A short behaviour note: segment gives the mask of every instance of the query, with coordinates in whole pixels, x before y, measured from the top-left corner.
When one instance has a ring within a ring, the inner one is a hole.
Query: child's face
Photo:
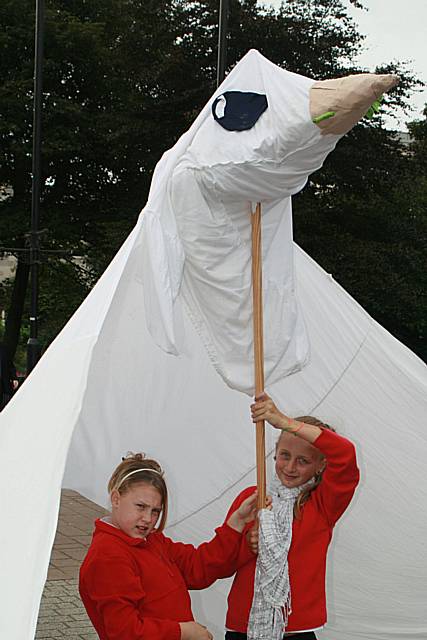
[[[282,484],[289,488],[297,487],[303,484],[309,480],[318,472],[322,471],[325,465],[325,460],[320,453],[318,449],[302,439],[291,434],[283,433],[278,443],[276,451],[276,472]]]
[[[151,533],[155,526],[162,510],[162,500],[160,492],[154,486],[144,483],[134,484],[126,493],[121,494],[117,491],[113,491],[111,495],[112,511],[112,523],[118,527],[130,537],[144,539]]]

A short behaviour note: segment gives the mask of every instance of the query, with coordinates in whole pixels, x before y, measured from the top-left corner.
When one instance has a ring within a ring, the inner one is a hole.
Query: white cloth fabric
[[[114,467],[128,450],[143,451],[161,461],[171,494],[168,536],[197,544],[210,538],[239,491],[254,482],[255,439],[249,416],[249,402],[245,395],[229,389],[215,372],[191,323],[183,316],[188,346],[179,358],[167,355],[155,345],[146,327],[138,258],[139,225],[92,292],[0,416],[0,498],[3,525],[0,529],[1,603],[0,637],[10,640],[33,640],[39,607],[56,527],[61,485],[79,492],[103,506],[109,506],[106,485]],[[427,368],[418,358],[370,318],[333,279],[296,246],[297,289],[312,347],[311,363],[301,371],[268,389],[275,401],[292,415],[313,414],[333,425],[356,444],[362,479],[359,490],[340,522],[328,554],[327,588],[328,628],[315,634],[322,640],[425,640],[427,633],[427,558],[425,553],[427,492],[425,481],[427,393]],[[218,637],[222,636],[229,581],[219,581],[208,590],[192,593],[194,615]],[[273,451],[276,432],[266,427],[267,451]]]
[[[292,539],[292,530],[294,506],[300,492],[310,485],[312,480],[296,488],[288,488],[282,484],[275,473],[270,490],[273,502],[271,511],[264,509],[259,512],[259,547],[255,574],[254,595],[249,619],[247,635],[249,640],[281,640],[287,624],[288,617],[291,612],[291,589],[288,566],[288,554]]]
[[[263,228],[263,265],[264,321],[269,330],[264,333],[264,364],[266,385],[299,370],[309,361],[309,347],[305,327],[295,294],[294,261],[292,239],[291,196],[303,188],[310,173],[319,168],[340,137],[335,135],[321,135],[321,130],[312,123],[309,108],[309,92],[315,81],[281,69],[253,50],[238,63],[203,110],[189,131],[162,160],[154,177],[149,199],[143,214],[145,267],[159,283],[151,289],[145,303],[148,326],[156,343],[169,353],[181,353],[185,347],[182,320],[183,305],[201,339],[212,363],[225,382],[233,388],[253,394],[253,355],[250,216],[257,202],[262,202]],[[214,99],[224,91],[251,91],[267,95],[268,107],[253,127],[246,131],[226,131],[214,119],[210,110]]]
[[[193,138],[203,115],[157,166],[149,206],[105,273],[26,381],[0,415],[0,497],[2,524],[0,531],[0,639],[33,640],[57,522],[61,485],[76,490],[105,507],[108,503],[106,485],[113,469],[128,450],[143,451],[159,460],[165,470],[171,497],[168,536],[194,543],[209,539],[238,492],[254,481],[254,441],[247,397],[225,385],[212,366],[199,334],[178,301],[185,257],[170,219],[166,225],[169,177]],[[329,553],[328,584],[328,628],[317,635],[328,640],[425,640],[427,633],[427,557],[425,552],[427,491],[425,481],[427,393],[426,365],[370,318],[337,283],[297,247],[293,246],[296,305],[302,309],[311,348],[310,362],[303,370],[268,387],[270,394],[290,415],[314,414],[332,424],[356,444],[362,475],[360,490],[340,522]],[[219,582],[206,591],[192,593],[195,617],[221,638],[228,583]],[[179,342],[181,329],[185,336],[179,357],[168,355],[154,343],[152,336],[169,341],[170,351]],[[276,331],[274,315],[266,315],[265,335]],[[166,245],[177,259],[169,264],[163,260]],[[267,429],[267,450],[273,450],[273,434]],[[161,223],[154,213],[165,202]],[[157,270],[165,286],[160,297]],[[265,271],[267,279],[272,277],[269,266]]]

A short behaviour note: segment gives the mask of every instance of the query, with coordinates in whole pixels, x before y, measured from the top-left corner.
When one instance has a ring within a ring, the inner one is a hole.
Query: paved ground
[[[104,515],[105,511],[73,491],[63,490],[57,532],[51,557],[47,580],[42,599],[36,635],[36,640],[54,639],[79,640],[96,640],[99,639],[86,614],[78,594],[77,583],[79,566],[89,544],[95,518]]]

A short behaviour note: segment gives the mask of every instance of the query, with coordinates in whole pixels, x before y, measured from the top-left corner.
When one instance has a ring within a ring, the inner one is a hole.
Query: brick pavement
[[[76,492],[68,490],[62,491],[58,526],[50,561],[47,580],[42,598],[35,640],[61,639],[72,640],[97,640],[98,637],[87,616],[78,594],[77,584],[79,567],[90,542],[95,518],[105,515],[105,511],[97,505],[87,500]]]

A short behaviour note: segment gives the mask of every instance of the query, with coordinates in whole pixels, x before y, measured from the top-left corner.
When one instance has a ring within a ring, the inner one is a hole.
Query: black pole
[[[38,332],[37,320],[38,314],[38,277],[39,255],[39,213],[41,182],[41,128],[43,73],[44,10],[44,0],[36,0],[35,45],[34,80],[33,127],[32,179],[31,224],[31,231],[29,235],[30,249],[31,289],[30,320],[30,335],[27,345],[27,376],[39,361],[41,350],[37,336]]]
[[[226,41],[228,21],[228,6],[229,0],[220,0],[219,13],[219,24],[218,47],[217,77],[217,87],[221,84],[225,77],[226,59]]]

